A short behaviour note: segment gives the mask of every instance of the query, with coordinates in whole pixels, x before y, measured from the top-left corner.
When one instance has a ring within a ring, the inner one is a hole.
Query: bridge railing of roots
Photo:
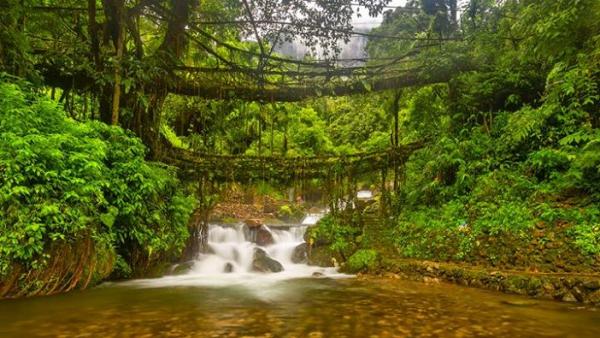
[[[347,177],[357,177],[367,174],[379,172],[400,167],[413,152],[422,146],[421,142],[389,148],[383,151],[357,153],[349,155],[293,157],[276,156],[220,155],[209,154],[178,148],[171,147],[163,153],[163,161],[179,167],[186,178],[203,178],[211,181],[223,183],[229,182],[246,183],[258,181],[269,181],[283,184],[312,179],[324,179],[328,180]]]

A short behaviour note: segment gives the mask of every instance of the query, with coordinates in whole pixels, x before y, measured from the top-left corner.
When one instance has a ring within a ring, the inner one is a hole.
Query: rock
[[[282,264],[268,256],[266,252],[259,248],[255,248],[253,261],[252,264],[252,270],[259,272],[280,272],[284,270]]]
[[[592,291],[600,289],[600,280],[592,280],[588,281],[583,282],[583,286],[587,289]]]
[[[270,230],[262,224],[260,227],[256,229],[256,232],[255,243],[260,246],[266,246],[270,245],[274,243],[274,239],[272,234]]]
[[[567,302],[577,302],[577,299],[569,292],[567,292],[563,295],[562,300],[562,301]]]
[[[588,295],[587,300],[587,302],[597,305],[600,305],[600,290],[596,290]]]
[[[312,277],[318,277],[316,278],[323,277],[324,277],[324,274],[321,272],[313,272]]]
[[[579,286],[576,286],[572,288],[571,293],[579,302],[584,302],[585,298],[585,293],[581,290]]]
[[[256,226],[250,226],[246,224],[243,229],[244,236],[247,241],[254,243],[260,246],[266,246],[270,245],[274,243],[274,239],[272,234],[270,230],[266,226],[262,225]]]
[[[169,272],[170,275],[182,275],[188,273],[194,265],[194,261],[187,261],[179,264],[173,265]]]
[[[385,272],[383,275],[384,278],[393,279],[399,279],[401,278],[398,274],[390,272]]]
[[[547,282],[545,283],[544,283],[542,287],[544,291],[548,294],[552,294],[555,289],[554,287],[551,283]]]
[[[232,273],[234,269],[234,267],[232,263],[229,262],[225,264],[224,269],[224,273]]]
[[[292,257],[291,259],[293,263],[298,264],[308,263],[307,262],[308,258],[307,253],[307,244],[305,243],[304,243],[297,245],[293,252]]]
[[[424,278],[423,276],[423,282],[425,283],[432,284],[436,284],[440,283],[440,280],[438,278],[434,278],[425,276]]]
[[[310,250],[308,254],[308,265],[323,267],[334,267],[334,264],[331,259],[338,255],[337,253],[332,251],[328,246],[321,247],[317,246],[317,247],[313,246]]]
[[[251,218],[253,219],[246,219],[244,222],[244,224],[250,228],[257,228],[263,225],[263,221],[261,219],[255,218]]]

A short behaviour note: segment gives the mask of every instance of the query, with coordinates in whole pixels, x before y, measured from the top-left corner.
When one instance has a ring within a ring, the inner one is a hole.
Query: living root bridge
[[[359,153],[350,155],[334,156],[291,157],[269,156],[238,156],[212,155],[171,147],[163,153],[162,161],[181,167],[184,175],[188,174],[193,177],[207,177],[214,181],[243,183],[266,179],[283,183],[317,178],[352,177],[401,166],[413,152],[423,146],[422,141],[410,144],[391,148],[384,151]]]

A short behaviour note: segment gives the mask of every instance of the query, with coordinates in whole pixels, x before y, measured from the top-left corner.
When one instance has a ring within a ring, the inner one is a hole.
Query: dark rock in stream
[[[181,275],[186,274],[190,271],[193,266],[195,262],[193,261],[188,261],[173,265],[168,273],[170,275]]]
[[[274,239],[272,234],[269,230],[268,228],[263,225],[257,229],[256,238],[256,244],[260,246],[266,246],[270,245],[274,243]]]
[[[224,273],[232,273],[234,269],[234,267],[232,263],[229,262],[225,264],[224,269]]]
[[[254,252],[254,256],[252,264],[252,270],[259,272],[279,272],[283,271],[283,267],[281,263],[269,257],[265,251],[259,248],[255,248]]]
[[[246,219],[244,222],[245,225],[249,228],[257,228],[263,225],[264,224],[262,220],[257,218],[253,218],[255,219]]]
[[[266,226],[262,225],[252,227],[245,225],[243,230],[245,239],[250,242],[254,243],[260,246],[266,246],[270,245],[274,243],[274,239],[272,234],[270,230]]]
[[[307,252],[307,244],[305,243],[304,243],[297,245],[293,252],[291,259],[293,263],[298,264],[302,264],[307,263],[308,259]]]

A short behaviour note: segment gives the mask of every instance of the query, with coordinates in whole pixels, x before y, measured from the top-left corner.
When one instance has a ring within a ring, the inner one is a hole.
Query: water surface
[[[426,284],[400,280],[303,278],[277,281],[261,287],[258,283],[220,287],[200,286],[181,286],[149,287],[128,283],[109,284],[94,289],[62,295],[0,302],[0,337],[150,337],[157,336],[182,337],[459,337],[600,337],[600,311],[589,307],[511,296],[446,284]]]

